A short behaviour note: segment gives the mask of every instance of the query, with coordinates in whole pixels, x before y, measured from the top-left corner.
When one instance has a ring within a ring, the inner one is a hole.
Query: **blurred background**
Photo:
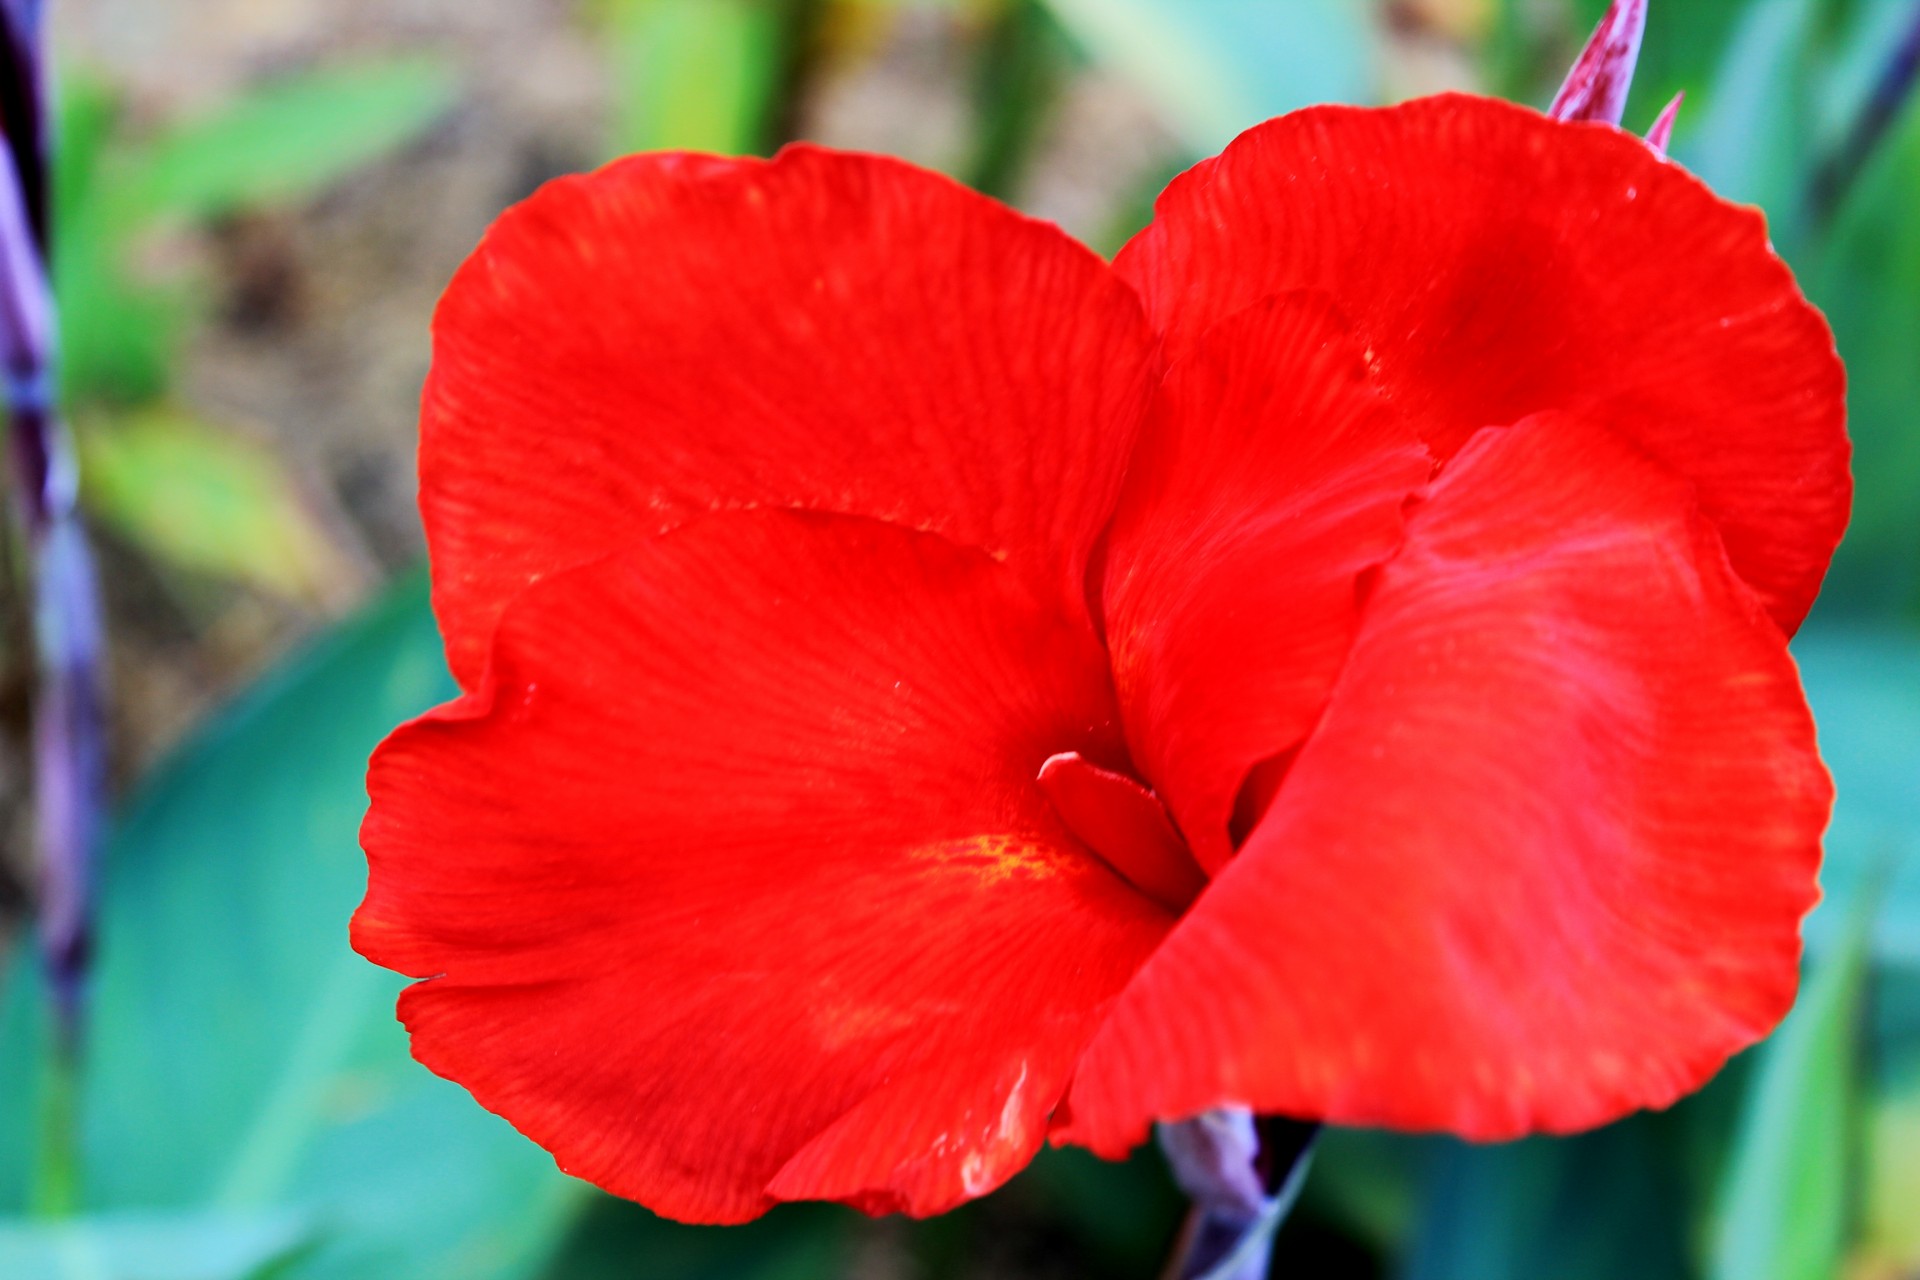
[[[1154,1152],[1117,1166],[1058,1151],[988,1200],[924,1224],[797,1206],[744,1229],[678,1228],[560,1176],[543,1153],[410,1060],[391,1006],[399,982],[347,950],[344,925],[365,880],[356,838],[366,753],[392,724],[450,694],[426,601],[413,487],[414,420],[434,299],[491,218],[546,179],[633,150],[672,146],[761,154],[794,137],[908,156],[1053,220],[1107,253],[1144,222],[1165,179],[1260,119],[1314,101],[1385,102],[1453,87],[1544,105],[1605,0],[56,0],[55,285],[61,310],[61,393],[83,464],[82,502],[99,550],[111,641],[112,775],[121,804],[107,849],[87,1055],[79,1071],[51,1049],[30,930],[34,883],[28,728],[33,661],[26,558],[16,539],[0,562],[0,1014],[0,1280],[552,1280],[853,1277],[875,1280],[1155,1275],[1183,1209]],[[1330,1133],[1278,1252],[1274,1275],[1470,1280],[1920,1278],[1920,510],[1920,3],[1915,0],[1655,0],[1627,126],[1643,132],[1672,93],[1686,91],[1674,153],[1731,198],[1758,203],[1847,357],[1859,490],[1854,523],[1817,613],[1796,645],[1841,793],[1800,1005],[1781,1031],[1692,1100],[1581,1138],[1486,1147],[1367,1133]]]

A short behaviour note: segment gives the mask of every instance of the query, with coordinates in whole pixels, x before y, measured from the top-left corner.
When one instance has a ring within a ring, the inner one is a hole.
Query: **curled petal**
[[[1297,746],[1320,714],[1358,622],[1358,580],[1400,545],[1403,503],[1431,474],[1431,462],[1410,424],[1381,398],[1370,377],[1366,353],[1341,317],[1317,294],[1296,294],[1268,300],[1221,324],[1169,372],[1140,445],[1109,537],[1104,580],[1105,617],[1116,683],[1135,761],[1166,801],[1202,866],[1215,872],[1230,859],[1236,800],[1254,767]]]
[[[1555,119],[1593,121],[1618,126],[1622,120],[1644,33],[1648,6],[1647,0],[1613,0],[1550,105],[1548,114]]]
[[[1206,880],[1157,797],[1130,777],[1098,767],[1074,751],[1053,756],[1044,763],[1036,780],[1069,830],[1131,884],[1177,915],[1185,909],[1205,886]]]
[[[1809,607],[1846,519],[1850,496],[1842,371],[1826,327],[1769,248],[1761,214],[1722,202],[1694,178],[1619,130],[1556,123],[1521,107],[1464,96],[1439,96],[1384,110],[1316,107],[1258,126],[1169,186],[1152,224],[1121,252],[1115,267],[1139,288],[1175,359],[1194,348],[1213,325],[1268,295],[1306,287],[1332,295],[1371,351],[1374,374],[1442,459],[1481,428],[1556,409],[1604,422],[1691,482],[1724,540],[1735,571],[1757,591],[1782,629],[1793,630]]]
[[[1231,1100],[1265,1112],[1492,1138],[1593,1127],[1635,1108],[1668,1105],[1769,1029],[1790,1005],[1831,793],[1784,638],[1729,571],[1716,532],[1695,513],[1687,485],[1602,428],[1575,419],[1543,417],[1476,436],[1410,512],[1405,549],[1380,571],[1354,649],[1320,725],[1301,750],[1264,820],[1129,987],[1087,1052],[1071,1092],[1064,1138],[1113,1154],[1142,1138],[1151,1119],[1192,1115]]]
[[[560,179],[503,216],[452,281],[434,321],[434,362],[422,405],[421,502],[434,568],[435,603],[456,677],[473,688],[499,611],[528,583],[714,509],[776,505],[864,515],[931,530],[1005,558],[1079,602],[1087,550],[1110,509],[1151,386],[1151,344],[1135,298],[1097,257],[1059,231],[903,162],[796,146],[770,162],[669,154],[633,156],[590,175]]]
[[[753,1217],[780,1199],[835,1198],[874,1211],[939,1212],[996,1186],[1031,1158],[1097,1016],[1172,922],[1166,911],[1121,880],[1068,835],[1033,781],[1041,762],[1062,745],[1107,760],[1122,751],[1097,640],[1053,598],[984,553],[865,518],[742,511],[707,518],[534,585],[507,610],[484,684],[460,702],[397,731],[374,757],[364,838],[372,879],[353,927],[354,945],[371,960],[422,979],[399,1002],[417,1056],[550,1150],[563,1168],[675,1218],[719,1223]]]

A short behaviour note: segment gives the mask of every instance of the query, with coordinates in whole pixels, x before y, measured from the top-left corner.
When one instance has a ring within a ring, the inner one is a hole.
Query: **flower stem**
[[[71,440],[59,418],[54,381],[55,314],[49,281],[48,144],[41,0],[0,0],[0,106],[7,132],[0,154],[0,364],[4,370],[16,512],[25,537],[31,565],[36,667],[33,740],[39,891],[37,928],[53,1026],[42,1109],[37,1206],[50,1213],[71,1210],[78,1178],[75,1102],[82,1053],[91,933],[95,850],[105,802],[104,645],[96,572],[77,509],[77,469]]]
[[[1182,1122],[1159,1126],[1160,1143],[1176,1180],[1195,1203],[1162,1280],[1260,1280],[1268,1274],[1274,1238],[1300,1197],[1319,1132],[1319,1125],[1276,1117],[1255,1117],[1241,1108],[1225,1108]]]

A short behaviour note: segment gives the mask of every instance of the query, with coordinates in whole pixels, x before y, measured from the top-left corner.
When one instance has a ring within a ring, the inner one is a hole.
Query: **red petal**
[[[1151,345],[1136,300],[1097,257],[1056,230],[900,161],[796,147],[770,162],[677,155],[636,156],[590,175],[557,181],[503,216],[451,283],[436,319],[434,364],[423,404],[422,506],[435,568],[435,600],[456,675],[472,688],[500,610],[526,583],[712,509],[774,504],[876,516],[986,549],[1079,595],[1085,551],[1109,511],[1149,389]]]
[[[1318,295],[1291,295],[1259,305],[1222,324],[1169,373],[1138,450],[1109,539],[1104,610],[1117,685],[1135,761],[1169,805],[1203,867],[1216,872],[1233,853],[1228,831],[1241,782],[1258,762],[1297,745],[1320,714],[1358,622],[1357,578],[1393,553],[1402,535],[1401,506],[1431,475],[1431,463],[1410,425],[1380,399],[1368,376],[1364,351]]]
[[[721,1222],[753,1217],[779,1198],[839,1198],[873,1209],[939,1212],[1006,1179],[1029,1159],[1098,1015],[1172,920],[1068,837],[1033,779],[1042,762],[1063,747],[1105,760],[1121,753],[1104,665],[1091,630],[985,554],[868,519],[762,512],[713,516],[529,588],[504,615],[484,688],[394,734],[374,758],[364,839],[373,871],[353,943],[375,962],[424,978],[400,1000],[417,1056],[552,1151],[563,1168],[676,1218]]]
[[[1065,752],[1047,759],[1036,780],[1070,832],[1131,884],[1177,915],[1185,910],[1204,887],[1207,879],[1192,857],[1160,800],[1131,777],[1092,764],[1077,752]]]
[[[1613,0],[1551,104],[1547,113],[1555,119],[1592,121],[1618,126],[1622,119],[1644,33],[1647,14],[1647,0]]]
[[[1070,1095],[1069,1139],[1112,1153],[1143,1137],[1149,1119],[1188,1116],[1227,1102],[1339,1123],[1450,1131],[1481,1140],[1581,1128],[1680,1097],[1775,1024],[1794,996],[1801,918],[1816,899],[1815,870],[1832,791],[1815,753],[1812,724],[1780,634],[1728,570],[1716,533],[1692,512],[1686,486],[1609,433],[1569,419],[1538,419],[1475,437],[1410,513],[1406,549],[1382,570],[1351,658],[1322,723],[1300,752],[1267,817],[1130,986],[1088,1051]]]
[[[1806,612],[1845,522],[1849,500],[1842,372],[1827,329],[1768,246],[1761,214],[1721,202],[1695,179],[1619,130],[1557,123],[1520,107],[1466,96],[1441,96],[1382,110],[1318,107],[1263,124],[1169,186],[1152,225],[1124,249],[1115,265],[1140,288],[1174,355],[1189,350],[1210,325],[1267,295],[1295,288],[1324,288],[1371,344],[1379,374],[1444,456],[1480,428],[1559,408],[1609,425],[1695,483],[1703,510],[1720,528],[1735,570],[1759,592],[1776,621],[1790,631]]]

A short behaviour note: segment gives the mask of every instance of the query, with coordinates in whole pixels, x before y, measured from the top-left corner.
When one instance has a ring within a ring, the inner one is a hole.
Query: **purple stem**
[[[1273,1116],[1255,1116],[1244,1108],[1227,1106],[1181,1122],[1163,1123],[1158,1127],[1159,1142],[1174,1178],[1195,1206],[1162,1280],[1261,1280],[1268,1275],[1274,1236],[1299,1196],[1320,1126]]]
[[[77,473],[71,443],[58,414],[52,369],[56,327],[48,270],[46,222],[48,158],[41,0],[0,0],[0,113],[4,113],[6,147],[0,153],[0,360],[4,360],[15,492],[32,564],[37,679],[33,741],[40,886],[39,933],[60,1051],[69,1057],[77,1053],[82,1030],[91,933],[94,857],[105,806],[104,651],[97,576],[77,510]]]

